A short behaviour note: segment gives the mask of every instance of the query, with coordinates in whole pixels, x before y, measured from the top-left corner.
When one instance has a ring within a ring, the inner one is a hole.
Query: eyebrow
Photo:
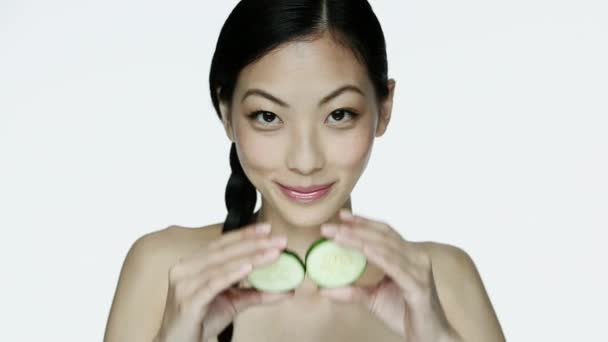
[[[349,83],[338,88],[322,98],[320,102],[318,103],[318,107],[322,106],[334,98],[345,92],[349,91],[358,93],[364,96],[363,91],[358,87]],[[263,90],[258,88],[253,88],[246,91],[241,101],[241,104],[249,95],[257,95],[265,98],[283,107],[290,108],[290,106],[286,102]]]

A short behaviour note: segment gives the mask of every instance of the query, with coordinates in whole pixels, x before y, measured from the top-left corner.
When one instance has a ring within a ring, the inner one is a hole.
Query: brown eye
[[[277,116],[275,114],[267,111],[255,111],[247,115],[247,117],[254,121],[263,125],[263,126],[267,126],[275,120],[273,119]],[[261,117],[263,121],[258,120],[256,119],[260,117]]]
[[[274,114],[267,112],[261,112],[262,116],[262,119],[266,122],[272,122],[275,116]]]
[[[331,117],[339,121],[343,118],[345,114],[344,111],[340,110],[339,110],[337,111],[336,111],[329,115],[333,116]]]
[[[335,122],[341,123],[342,122],[349,121],[343,119],[345,115],[350,116],[352,121],[358,114],[349,110],[343,109],[339,109],[334,111],[329,115],[329,116],[335,120]]]

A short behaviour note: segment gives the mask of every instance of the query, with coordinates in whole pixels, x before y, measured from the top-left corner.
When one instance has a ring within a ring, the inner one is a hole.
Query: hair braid
[[[236,152],[236,147],[233,142],[230,151],[230,163],[232,172],[227,184],[225,195],[225,202],[228,213],[223,226],[222,233],[236,230],[250,223],[254,217],[253,212],[255,208],[257,197],[256,189],[244,173]],[[231,342],[233,331],[233,323],[231,322],[218,336],[218,342]],[[233,287],[238,285],[234,283]]]

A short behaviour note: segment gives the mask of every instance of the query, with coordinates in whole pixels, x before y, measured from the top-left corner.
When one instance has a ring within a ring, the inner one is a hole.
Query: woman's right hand
[[[154,342],[206,342],[219,334],[240,312],[253,305],[272,303],[285,298],[289,298],[293,292],[281,293],[269,293],[252,289],[230,288],[231,285],[245,278],[253,267],[269,264],[276,260],[286,245],[286,235],[271,237],[269,232],[260,232],[255,228],[264,224],[257,223],[223,234],[189,256],[180,259],[169,271],[169,285],[166,304],[161,325]]]

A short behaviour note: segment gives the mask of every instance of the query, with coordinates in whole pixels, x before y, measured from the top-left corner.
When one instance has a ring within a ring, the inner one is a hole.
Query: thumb
[[[292,298],[295,292],[294,290],[289,291],[285,292],[276,293],[268,292],[261,291],[253,288],[248,288],[244,289],[238,289],[238,293],[233,297],[233,304],[235,309],[237,313],[239,313],[250,307],[254,305],[263,305],[276,303],[285,299]]]

